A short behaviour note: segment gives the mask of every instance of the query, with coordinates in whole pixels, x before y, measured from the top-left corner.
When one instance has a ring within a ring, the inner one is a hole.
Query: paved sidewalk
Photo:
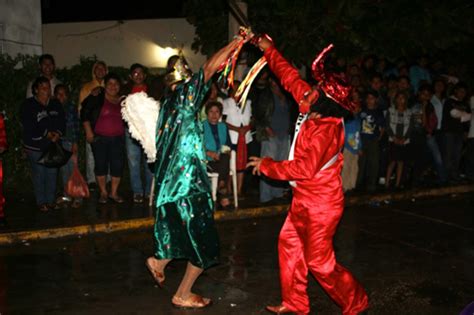
[[[79,236],[96,233],[107,233],[150,228],[154,225],[153,210],[144,205],[122,204],[116,204],[98,205],[94,199],[87,200],[81,209],[73,209],[69,208],[42,214],[34,208],[27,205],[32,203],[19,198],[18,203],[11,205],[7,210],[7,218],[11,227],[0,231],[0,245],[13,244],[35,240]],[[352,195],[346,198],[346,206],[365,205],[376,206],[380,203],[386,203],[399,200],[413,200],[430,197],[474,192],[474,185],[462,185],[456,186],[385,193]],[[284,213],[288,208],[288,203],[273,205],[258,206],[255,202],[250,201],[242,208],[235,211],[216,211],[215,218],[219,221],[272,216]]]

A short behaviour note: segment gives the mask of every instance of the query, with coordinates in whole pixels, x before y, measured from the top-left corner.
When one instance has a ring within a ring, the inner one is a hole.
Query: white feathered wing
[[[141,144],[147,157],[147,160],[150,164],[156,160],[156,146],[155,141],[156,131],[156,127],[160,109],[160,103],[152,98],[147,96],[147,94],[143,92],[128,95],[121,103],[122,107],[121,111],[123,119],[128,123],[130,134],[135,139]]]

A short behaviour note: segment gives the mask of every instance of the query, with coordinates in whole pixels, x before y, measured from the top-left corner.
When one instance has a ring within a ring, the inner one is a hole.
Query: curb
[[[454,194],[459,194],[471,192],[474,192],[474,185],[468,184],[470,185],[464,185],[436,188],[422,189],[392,193],[386,193],[378,194],[373,196],[367,195],[363,195],[351,196],[346,199],[346,206],[352,206],[357,205],[368,204],[371,202],[382,202],[387,200],[392,201],[396,201],[413,199],[426,197],[433,196],[442,196]]]
[[[53,228],[18,232],[4,233],[0,233],[0,245],[4,245],[15,244],[38,240],[52,239],[101,233],[110,233],[133,230],[152,228],[154,224],[154,218],[149,218],[131,219],[105,223],[59,228]],[[386,200],[395,201],[434,196],[440,196],[465,193],[474,192],[474,185],[457,186],[437,188],[394,193],[387,193],[379,194],[374,196],[366,195],[351,196],[346,198],[346,206],[350,206],[367,204],[373,202],[381,202]],[[263,217],[275,216],[286,212],[289,206],[288,204],[279,205],[244,209],[239,209],[239,211],[227,212],[215,212],[215,221],[224,221]]]

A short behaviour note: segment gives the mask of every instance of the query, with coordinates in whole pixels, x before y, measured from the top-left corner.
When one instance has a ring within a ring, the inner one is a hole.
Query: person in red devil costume
[[[309,314],[310,306],[307,291],[307,276],[309,270],[330,297],[340,306],[344,315],[353,315],[363,313],[368,307],[368,298],[366,292],[349,271],[336,262],[333,246],[333,236],[343,213],[344,201],[341,176],[343,161],[344,132],[343,117],[354,109],[354,104],[349,100],[350,90],[343,77],[324,72],[324,58],[332,47],[332,44],[323,50],[313,63],[312,69],[314,78],[318,81],[318,85],[314,87],[302,80],[297,70],[288,63],[276,49],[268,36],[261,36],[256,42],[264,54],[270,68],[280,80],[283,87],[290,92],[298,104],[300,113],[295,130],[295,138],[291,148],[289,160],[275,161],[267,157],[259,158],[253,156],[247,166],[253,166],[254,173],[263,174],[273,179],[288,180],[293,187],[293,199],[288,215],[280,233],[278,246],[282,295],[282,304],[277,306],[267,306],[267,310],[277,314],[289,313]]]
[[[3,193],[3,170],[2,157],[0,157],[0,225],[4,225],[5,223],[5,216],[4,211],[5,199]],[[3,114],[0,114],[0,154],[2,154],[6,151],[7,147],[6,129],[5,126],[5,119]]]

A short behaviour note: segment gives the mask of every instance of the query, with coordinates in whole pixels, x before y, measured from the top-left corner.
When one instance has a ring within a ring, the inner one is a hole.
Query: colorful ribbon
[[[265,57],[261,57],[252,67],[243,81],[242,81],[237,90],[234,97],[238,106],[242,107],[242,112],[245,108],[246,102],[251,85],[262,69],[266,66],[267,62]]]

